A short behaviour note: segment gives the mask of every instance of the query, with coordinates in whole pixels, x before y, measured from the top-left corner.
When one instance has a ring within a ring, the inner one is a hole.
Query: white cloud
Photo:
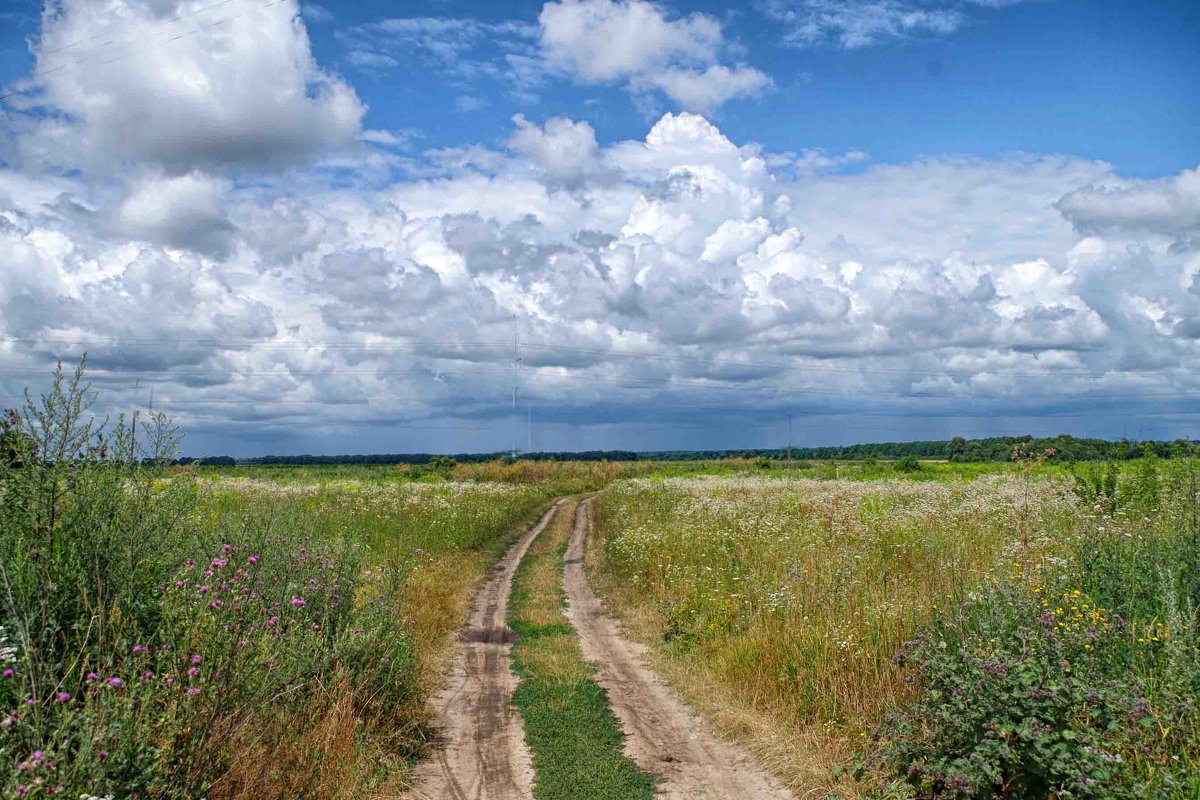
[[[517,128],[508,142],[509,147],[527,157],[553,182],[568,186],[577,185],[590,176],[596,176],[600,169],[598,145],[593,128],[587,122],[576,122],[563,117],[550,118],[542,128],[530,123],[519,113],[512,119]]]
[[[114,0],[98,15],[89,0],[64,0],[47,8],[35,52],[37,64],[32,84],[36,99],[26,101],[53,114],[36,122],[20,140],[27,159],[54,164],[112,169],[121,162],[152,164],[173,172],[295,163],[351,144],[365,109],[351,86],[317,67],[295,0],[247,8],[235,19],[225,20],[229,9],[211,9],[201,0],[172,0],[166,3]]]
[[[1169,178],[1137,181],[1112,181],[1111,185],[1093,185],[1068,193],[1055,205],[1082,232],[1125,231],[1155,233],[1174,236],[1200,233],[1200,167]]]
[[[949,34],[970,23],[972,6],[996,8],[1017,4],[1023,0],[935,0],[928,2],[921,0],[761,0],[759,6],[768,20],[784,26],[786,42],[802,46],[832,44],[850,50],[917,36],[932,36]]]
[[[731,68],[719,63],[727,46],[720,22],[708,15],[697,13],[671,19],[661,6],[642,0],[562,0],[546,3],[539,16],[543,53],[549,65],[588,83],[626,82],[633,90],[659,89],[687,110],[708,111],[736,97],[757,94],[772,83],[767,75],[742,63]]]
[[[235,230],[223,207],[230,186],[228,181],[197,173],[190,173],[182,176],[148,178],[138,181],[116,210],[114,222],[118,231],[128,236],[173,247],[190,249],[216,256],[226,254],[233,242]]]
[[[403,162],[406,176],[364,189],[350,160],[337,177],[303,168],[242,182],[230,176],[237,165],[274,163],[261,149],[260,132],[328,109],[318,92],[304,97],[294,117],[266,114],[261,129],[241,106],[264,90],[186,50],[195,84],[176,74],[165,108],[188,114],[221,98],[232,103],[228,119],[211,121],[203,149],[167,120],[143,121],[173,131],[158,151],[138,141],[109,142],[92,154],[64,147],[58,158],[84,171],[42,173],[36,161],[0,168],[0,336],[39,339],[0,346],[0,394],[11,395],[55,357],[91,349],[99,383],[116,401],[130,402],[137,377],[155,380],[156,400],[190,429],[250,451],[281,449],[287,431],[329,430],[348,449],[454,449],[444,438],[408,439],[388,424],[431,422],[496,429],[460,445],[472,450],[507,443],[507,424],[498,421],[510,386],[514,326],[522,333],[525,391],[543,416],[569,428],[595,417],[619,420],[699,406],[778,417],[785,408],[962,413],[1108,402],[1131,406],[1200,389],[1193,365],[1200,349],[1200,251],[1194,241],[1196,171],[1157,181],[1120,180],[1109,164],[1065,157],[929,158],[910,163],[869,165],[859,151],[770,153],[752,142],[735,142],[708,119],[692,113],[665,114],[641,138],[602,145],[587,121],[517,116],[501,147],[474,145],[400,156],[411,133],[345,127],[362,151]],[[659,34],[595,67],[592,79],[637,84],[679,70],[696,76],[723,69],[721,27],[708,19],[637,7]],[[157,77],[130,71],[115,88],[101,80],[97,92],[143,116]],[[294,16],[286,30],[268,30],[268,50],[305,54],[290,76],[320,75]],[[81,116],[64,127],[57,142],[83,142],[99,117]],[[600,31],[637,4],[594,7]],[[690,103],[720,104],[700,83]],[[340,134],[304,151],[308,158],[340,142]],[[235,42],[221,40],[228,58],[241,58]],[[115,158],[128,165],[127,178],[113,177]]]

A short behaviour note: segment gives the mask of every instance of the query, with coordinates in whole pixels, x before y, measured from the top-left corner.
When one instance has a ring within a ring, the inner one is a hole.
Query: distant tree
[[[966,439],[960,436],[954,436],[948,443],[946,450],[947,459],[951,461],[961,461],[966,453],[967,449],[967,443]]]

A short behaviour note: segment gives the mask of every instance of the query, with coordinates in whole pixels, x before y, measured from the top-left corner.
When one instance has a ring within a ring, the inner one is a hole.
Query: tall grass
[[[1195,661],[1197,467],[1180,462],[1162,468],[1142,463],[1110,485],[1043,468],[940,481],[825,481],[732,477],[621,481],[601,494],[599,582],[639,635],[655,643],[661,665],[690,697],[800,790],[856,795],[870,785],[836,779],[847,767],[907,797],[993,797],[990,781],[972,774],[971,792],[950,785],[974,752],[966,728],[961,741],[937,735],[958,718],[971,730],[982,730],[1013,709],[998,685],[971,696],[982,717],[938,704],[963,681],[1009,674],[988,660],[994,653],[1027,654],[1030,636],[1041,636],[1045,609],[1123,620],[1111,637],[1129,654],[1078,683],[1081,698],[1137,670],[1122,693],[1171,744],[1151,746],[1140,736],[1126,735],[1116,782],[1140,773],[1143,786],[1165,787],[1187,771],[1164,772],[1164,752],[1182,759],[1199,740],[1181,688],[1158,691],[1153,687],[1194,681],[1195,670],[1180,671],[1179,659]],[[904,779],[913,763],[931,764],[938,755],[966,760],[924,781]],[[1068,623],[1090,665],[1100,643],[1083,617]],[[940,707],[945,712],[937,732],[916,722]],[[1022,754],[1009,771],[1038,767]],[[1077,707],[1061,723],[1082,729]],[[1177,644],[1172,656],[1154,649],[1167,639]],[[1053,649],[1043,646],[1040,663],[1052,666]]]
[[[48,394],[5,418],[0,436],[0,794],[7,797],[355,798],[396,778],[425,744],[425,700],[440,676],[441,656],[461,616],[471,584],[522,521],[559,490],[552,477],[522,482],[441,482],[229,478],[206,470],[165,470],[179,438],[163,416],[107,424],[91,419],[83,376],[58,372]]]

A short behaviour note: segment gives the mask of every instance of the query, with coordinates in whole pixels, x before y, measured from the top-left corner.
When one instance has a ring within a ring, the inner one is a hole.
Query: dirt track
[[[675,800],[792,800],[793,796],[778,781],[762,772],[744,751],[714,736],[704,721],[673,696],[669,688],[644,665],[644,648],[625,639],[590,587],[581,562],[589,524],[586,501],[577,508],[574,530],[565,556],[564,585],[569,604],[568,615],[579,636],[583,656],[597,668],[596,680],[608,693],[613,710],[627,735],[626,751],[642,769],[660,776],[658,796]]]
[[[433,699],[439,736],[435,755],[421,763],[413,773],[413,788],[401,796],[410,800],[525,800],[531,797],[533,773],[530,756],[525,745],[521,716],[509,703],[518,680],[510,669],[509,652],[512,638],[506,622],[508,603],[514,572],[533,540],[544,530],[558,507],[557,501],[534,526],[506,553],[477,594],[460,637],[460,650],[447,685]]]

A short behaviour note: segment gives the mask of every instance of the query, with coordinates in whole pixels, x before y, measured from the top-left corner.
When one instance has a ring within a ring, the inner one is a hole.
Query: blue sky
[[[11,2],[0,16],[0,320],[0,395],[12,397],[56,360],[89,351],[108,409],[147,403],[149,386],[186,429],[193,452],[487,450],[512,444],[506,404],[514,377],[534,415],[534,448],[767,446],[779,442],[793,413],[802,443],[1063,431],[1103,436],[1196,436],[1200,316],[1200,8],[1191,3],[971,0],[765,0],[744,4],[585,0],[491,3],[142,0]]]
[[[882,161],[907,160],[925,155],[957,153],[994,157],[1013,151],[1064,153],[1114,162],[1124,174],[1141,177],[1169,174],[1200,162],[1200,7],[1193,3],[1035,2],[972,10],[963,27],[947,35],[923,33],[851,49],[828,43],[802,48],[780,41],[779,30],[748,4],[697,3],[677,9],[703,11],[727,22],[728,37],[745,49],[745,61],[772,76],[776,88],[760,97],[731,102],[716,118],[724,132],[736,140],[753,139],[776,151],[816,146],[832,150],[859,149]],[[568,115],[590,121],[602,142],[632,138],[645,130],[646,117],[613,87],[582,86],[555,80],[534,105],[506,96],[502,81],[467,82],[456,87],[421,60],[374,74],[348,63],[344,28],[396,16],[471,16],[493,21],[514,20],[535,24],[542,3],[405,3],[399,15],[393,2],[326,3],[334,20],[310,26],[317,55],[350,77],[371,108],[367,122],[384,127],[408,127],[414,110],[420,113],[425,140],[431,147],[500,140],[507,135],[509,115],[519,112],[541,116]],[[464,95],[480,97],[488,106],[470,113],[454,105]],[[485,43],[471,52],[478,58],[497,52]]]
[[[970,8],[961,27],[949,34],[918,32],[902,38],[882,37],[875,45],[847,48],[830,41],[803,47],[783,41],[780,28],[749,4],[693,3],[670,6],[676,13],[704,12],[724,22],[727,37],[744,50],[744,60],[771,76],[775,88],[758,97],[733,101],[714,117],[725,134],[781,151],[803,147],[862,150],[878,161],[903,161],[922,156],[955,153],[994,157],[1015,151],[1068,154],[1113,162],[1125,176],[1148,177],[1170,174],[1200,161],[1200,6],[1191,2],[1050,1]],[[500,141],[507,137],[513,113],[539,117],[565,115],[590,121],[601,143],[637,137],[646,129],[647,113],[631,104],[618,86],[580,85],[568,79],[550,81],[534,102],[513,97],[502,79],[453,79],[444,67],[412,47],[396,47],[391,53],[408,56],[396,67],[363,68],[347,57],[355,50],[352,28],[395,18],[469,18],[492,22],[519,21],[535,27],[541,2],[403,2],[326,0],[308,14],[310,35],[317,60],[347,77],[368,106],[368,127],[419,130],[421,147],[439,147]],[[33,64],[26,40],[37,35],[40,2],[9,0],[0,46],[4,55],[0,76],[6,83],[27,73]],[[502,48],[482,40],[464,53],[474,59],[497,58]],[[456,102],[469,96],[487,105],[464,112]],[[655,111],[671,108],[660,100]]]

